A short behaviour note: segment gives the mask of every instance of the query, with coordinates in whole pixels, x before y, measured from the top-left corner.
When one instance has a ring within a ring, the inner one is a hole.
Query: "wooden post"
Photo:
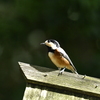
[[[23,100],[100,100],[100,79],[95,78],[87,76],[86,75],[85,79],[82,79],[83,76],[81,75],[77,76],[76,74],[67,72],[64,72],[63,75],[58,76],[58,73],[59,71],[43,67],[37,66],[31,66],[30,64],[22,63],[24,62],[19,62],[20,67],[23,74],[26,80],[26,87],[25,92],[23,98]]]

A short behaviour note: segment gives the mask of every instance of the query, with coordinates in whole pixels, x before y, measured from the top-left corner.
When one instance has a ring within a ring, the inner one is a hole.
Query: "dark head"
[[[58,48],[59,46],[60,48],[60,45],[57,41],[53,39],[48,39],[50,40],[46,40],[44,43],[40,43],[46,45],[48,47],[52,48],[53,50]]]

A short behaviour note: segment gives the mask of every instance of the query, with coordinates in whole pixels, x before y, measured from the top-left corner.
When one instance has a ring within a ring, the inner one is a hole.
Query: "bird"
[[[58,76],[61,75],[62,75],[62,74],[65,70],[66,69],[67,69],[78,75],[78,73],[74,65],[68,55],[60,46],[59,42],[53,39],[49,39],[44,42],[40,44],[47,46],[46,47],[48,48],[48,55],[52,62],[58,67],[59,71]]]

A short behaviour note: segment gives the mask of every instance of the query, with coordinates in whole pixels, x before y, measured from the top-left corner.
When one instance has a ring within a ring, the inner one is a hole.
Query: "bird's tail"
[[[66,68],[72,71],[74,73],[78,75],[79,75],[75,67],[70,65]]]
[[[72,67],[71,71],[76,74],[79,75],[75,67]]]
[[[74,71],[75,74],[79,75],[77,71]]]

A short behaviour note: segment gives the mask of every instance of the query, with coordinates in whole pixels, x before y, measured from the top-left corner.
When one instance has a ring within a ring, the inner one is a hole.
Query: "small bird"
[[[44,45],[48,48],[48,55],[52,62],[57,66],[60,71],[58,75],[61,75],[67,67],[68,70],[71,70],[73,73],[78,74],[76,69],[71,60],[65,51],[61,48],[59,43],[55,40],[53,39],[48,39],[50,40],[46,40],[44,43],[40,43]]]

